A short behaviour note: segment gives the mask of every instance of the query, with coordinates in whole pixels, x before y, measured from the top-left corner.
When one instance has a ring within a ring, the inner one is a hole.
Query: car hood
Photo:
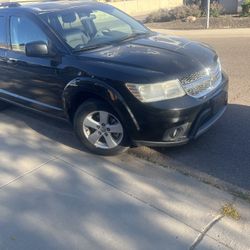
[[[216,53],[209,46],[182,38],[157,34],[153,34],[153,35],[141,37],[114,45],[95,50],[82,52],[79,56],[83,63],[86,72],[94,76],[129,82],[151,82],[184,77],[189,74],[199,71],[216,63],[217,57]]]

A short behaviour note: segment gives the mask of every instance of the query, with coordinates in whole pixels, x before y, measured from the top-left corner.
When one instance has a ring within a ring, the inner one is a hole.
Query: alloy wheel
[[[118,146],[121,142],[123,138],[124,134],[124,133],[122,125],[117,117],[110,113],[105,111],[96,111],[91,113],[86,116],[83,122],[83,128],[84,134],[88,141],[93,145],[98,148],[107,149],[112,149]]]

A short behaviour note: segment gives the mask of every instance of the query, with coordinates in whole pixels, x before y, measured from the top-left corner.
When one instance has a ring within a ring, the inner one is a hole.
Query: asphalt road
[[[219,122],[204,135],[196,141],[184,146],[176,148],[158,148],[149,150],[151,154],[156,151],[161,153],[165,160],[166,164],[175,167],[175,164],[181,164],[191,170],[198,170],[205,173],[222,180],[246,189],[250,191],[250,183],[249,179],[250,173],[250,85],[249,74],[250,68],[249,64],[250,60],[250,35],[230,34],[224,35],[219,32],[215,34],[200,35],[196,32],[185,32],[185,35],[192,39],[199,40],[212,45],[218,52],[222,62],[223,67],[230,77],[229,104],[227,112]],[[76,140],[68,126],[57,121],[15,107],[5,112],[5,114],[18,120],[22,120],[29,127],[53,140],[58,141],[74,148],[80,148],[79,142]]]
[[[234,33],[234,31],[210,33],[200,32],[173,32],[178,35],[184,35],[191,39],[201,41],[211,45],[215,48],[219,55],[224,69],[228,74],[230,79],[229,96],[229,104],[228,109],[222,119],[205,134],[197,140],[187,145],[175,148],[166,148],[152,149],[161,153],[165,160],[166,165],[174,166],[180,164],[191,171],[194,169],[212,176],[229,183],[245,189],[250,190],[250,94],[250,32],[248,28],[248,32],[244,32]]]

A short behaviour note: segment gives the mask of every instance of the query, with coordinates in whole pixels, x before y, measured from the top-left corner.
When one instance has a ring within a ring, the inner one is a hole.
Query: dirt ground
[[[210,22],[210,28],[213,29],[217,29],[238,28],[250,28],[250,15],[249,17],[245,17],[226,15],[227,16],[216,17],[218,18],[211,17]],[[184,20],[178,20],[167,22],[152,23],[148,23],[146,24],[149,28],[160,29],[174,29],[174,30],[178,29],[182,30],[191,29],[202,29],[206,27],[206,19],[205,17],[201,17],[196,20],[196,21],[192,23],[183,21]]]

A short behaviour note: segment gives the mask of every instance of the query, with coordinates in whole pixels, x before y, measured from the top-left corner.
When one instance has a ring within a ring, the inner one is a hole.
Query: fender
[[[92,97],[98,97],[102,100],[106,101],[117,113],[120,117],[123,123],[126,128],[131,130],[131,126],[127,126],[126,124],[131,123],[132,127],[137,131],[141,130],[140,129],[139,125],[132,112],[119,92],[105,82],[92,77],[77,77],[68,83],[65,87],[63,93],[63,104],[65,112],[67,117],[72,121],[71,113],[72,105],[73,101],[74,103],[74,99],[80,95],[84,98],[88,99]],[[134,131],[128,131],[132,133]]]

